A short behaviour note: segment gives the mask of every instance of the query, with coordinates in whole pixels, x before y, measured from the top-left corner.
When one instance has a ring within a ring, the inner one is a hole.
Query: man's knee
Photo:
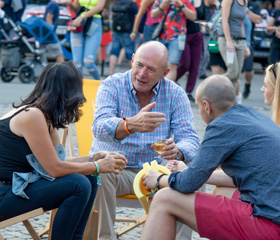
[[[166,187],[157,192],[154,197],[152,203],[158,204],[159,201],[161,205],[163,204],[169,206],[169,204],[172,204],[177,203],[176,195],[182,195],[182,193],[178,192],[177,191],[170,188],[171,187]],[[187,194],[186,194],[184,195],[187,202],[188,196]]]

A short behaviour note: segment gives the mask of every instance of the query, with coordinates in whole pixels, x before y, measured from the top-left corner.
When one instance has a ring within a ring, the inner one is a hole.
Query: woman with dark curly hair
[[[68,124],[79,120],[80,114],[79,108],[86,100],[83,94],[82,75],[72,62],[52,63],[46,66],[41,74],[32,93],[17,106],[13,105],[14,109],[0,118],[0,221],[4,220],[40,207],[47,211],[52,209],[59,208],[54,220],[52,235],[52,239],[82,239],[85,226],[95,198],[100,173],[117,173],[125,167],[126,161],[125,157],[116,153],[102,152],[80,157],[74,157],[65,161],[65,152],[59,141],[58,128],[63,128]]]

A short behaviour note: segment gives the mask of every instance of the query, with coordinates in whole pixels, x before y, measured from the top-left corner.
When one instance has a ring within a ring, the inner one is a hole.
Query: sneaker
[[[191,93],[187,94],[189,101],[195,103],[195,100]]]
[[[238,104],[242,104],[242,97],[240,92],[236,97],[237,102]]]
[[[204,74],[205,75],[201,75],[200,74],[199,79],[203,80],[207,78],[208,76]]]
[[[249,97],[250,91],[250,84],[245,83],[245,86],[242,94],[244,99],[247,99]]]

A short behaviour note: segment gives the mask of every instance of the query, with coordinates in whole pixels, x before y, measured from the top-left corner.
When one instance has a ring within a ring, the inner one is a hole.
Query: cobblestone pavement
[[[8,240],[12,240],[31,239],[25,228],[24,228],[22,223],[20,223],[0,230],[1,234]],[[194,120],[197,131],[201,140],[202,140],[204,133],[206,125],[202,120],[199,114],[199,110],[195,104],[192,104],[192,108],[194,115]],[[117,216],[122,218],[134,216],[139,217],[143,214],[143,209],[136,209],[126,208],[120,207],[122,208],[117,208]],[[38,217],[31,219],[31,222],[37,232],[43,228],[47,224],[49,220],[49,213],[46,213]],[[124,235],[119,238],[121,240],[135,240],[140,238],[142,227],[137,227],[137,228]],[[255,106],[256,104],[256,100],[254,100],[254,96],[251,96],[251,100],[243,103],[248,104],[254,106],[256,110],[260,111],[269,116],[271,115],[270,108],[262,105]],[[11,109],[11,104],[4,103],[5,101],[0,101],[0,117]],[[254,91],[258,91],[261,85],[263,80],[263,76],[255,76],[259,78],[258,83]],[[193,240],[202,240],[197,233],[193,233]],[[1,88],[5,87],[5,84],[0,83],[0,100],[1,100]],[[206,192],[211,192],[211,186],[207,184]],[[262,94],[258,92],[257,98],[263,100]],[[73,131],[74,140],[75,142],[76,137],[74,125],[73,127]],[[75,146],[76,153],[78,153],[77,145],[78,144],[74,142]],[[43,239],[47,239],[47,234],[41,238]]]

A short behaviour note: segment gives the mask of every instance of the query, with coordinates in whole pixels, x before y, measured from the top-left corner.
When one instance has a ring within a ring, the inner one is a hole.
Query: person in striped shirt
[[[165,165],[167,160],[176,159],[184,161],[186,163],[190,162],[196,154],[199,143],[199,139],[193,123],[193,115],[190,103],[184,90],[174,82],[165,78],[169,71],[168,63],[169,55],[167,48],[161,43],[156,41],[151,41],[143,44],[137,50],[132,59],[132,69],[124,73],[118,73],[110,76],[102,82],[97,92],[95,118],[92,127],[94,138],[91,150],[91,154],[100,150],[115,151],[122,151],[128,161],[127,168],[118,175],[101,174],[102,184],[98,191],[95,206],[100,215],[99,222],[99,239],[116,239],[114,228],[116,201],[116,195],[133,194],[133,179],[144,163],[153,161],[155,157],[160,164]],[[157,154],[153,149],[153,144],[159,139],[166,139],[165,153],[162,154],[160,158],[157,158]]]

